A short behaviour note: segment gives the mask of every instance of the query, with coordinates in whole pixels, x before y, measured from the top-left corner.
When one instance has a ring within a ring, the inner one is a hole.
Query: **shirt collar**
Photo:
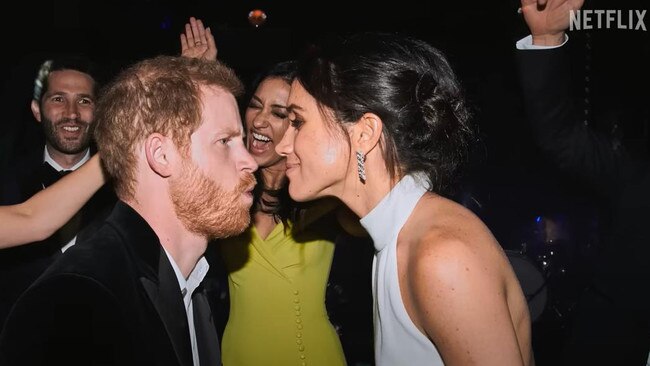
[[[86,149],[86,153],[82,159],[69,169],[65,169],[52,158],[48,151],[47,146],[45,146],[44,151],[44,162],[45,162],[49,164],[55,169],[58,171],[69,170],[75,170],[81,166],[87,161],[89,160],[90,156],[90,148]]]
[[[189,308],[193,292],[200,284],[209,270],[209,264],[203,255],[201,257],[191,272],[188,278],[186,280],[177,264],[167,250],[163,247],[164,250],[173,268],[177,278],[185,306],[187,311]]]

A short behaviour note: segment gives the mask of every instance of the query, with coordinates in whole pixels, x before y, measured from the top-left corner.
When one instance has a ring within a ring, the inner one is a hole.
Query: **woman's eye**
[[[296,129],[299,129],[302,125],[304,122],[300,119],[296,118],[292,120],[290,120],[290,122],[291,126]]]
[[[287,114],[280,112],[275,112],[274,110],[273,114],[276,118],[283,119],[287,118]]]

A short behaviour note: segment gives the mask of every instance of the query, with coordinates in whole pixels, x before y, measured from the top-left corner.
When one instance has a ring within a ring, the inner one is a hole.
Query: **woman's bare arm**
[[[54,184],[39,192],[21,204],[5,206],[0,206],[0,249],[24,244],[45,239],[66,223],[93,195],[105,182],[98,155],[95,155],[80,168],[64,177]]]
[[[470,245],[454,238],[434,237],[427,240],[432,244],[421,245],[410,259],[409,290],[413,300],[416,321],[437,347],[446,365],[525,365],[513,322],[508,307],[505,282],[497,263],[488,256],[476,245]]]

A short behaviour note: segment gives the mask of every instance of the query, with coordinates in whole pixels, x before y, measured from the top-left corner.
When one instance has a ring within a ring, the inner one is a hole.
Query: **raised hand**
[[[217,49],[214,38],[209,27],[205,28],[201,20],[190,16],[189,24],[188,22],[185,26],[185,33],[180,35],[181,45],[181,55],[190,58],[197,58],[214,61],[217,57]]]
[[[582,7],[584,0],[521,0],[521,7],[523,15],[531,33],[533,40],[533,44],[551,46],[561,44],[564,40],[564,34],[569,25],[571,10],[576,11]]]

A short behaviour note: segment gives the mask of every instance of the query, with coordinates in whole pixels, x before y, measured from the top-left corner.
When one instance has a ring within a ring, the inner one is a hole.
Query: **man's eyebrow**
[[[76,93],[70,93],[65,91],[59,90],[49,90],[43,94],[44,96],[61,95],[72,95],[77,96],[83,98],[88,98],[93,99],[96,97],[92,94],[84,93],[74,94]]]
[[[84,98],[88,98],[93,99],[96,97],[94,95],[85,93],[81,93],[77,95]]]
[[[225,127],[227,128],[220,128],[215,131],[215,136],[229,136],[229,137],[233,136],[237,136],[241,134],[243,132],[239,129],[235,129],[230,127]]]

